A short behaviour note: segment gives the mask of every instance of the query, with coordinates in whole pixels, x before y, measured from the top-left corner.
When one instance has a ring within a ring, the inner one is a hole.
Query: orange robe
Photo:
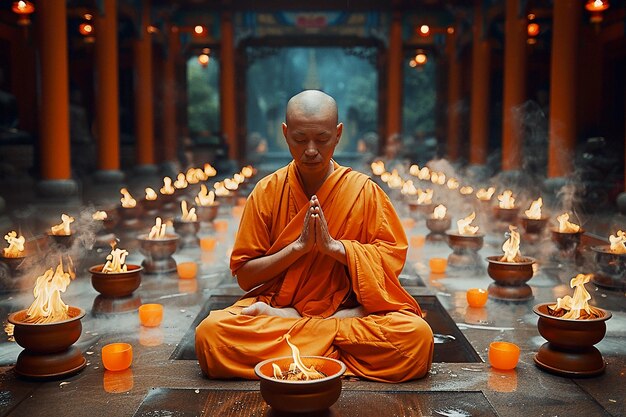
[[[302,355],[321,355],[343,360],[351,374],[372,380],[387,382],[400,382],[425,376],[432,362],[433,338],[431,329],[421,317],[421,311],[415,300],[404,289],[397,279],[405,263],[407,240],[402,225],[386,194],[367,176],[335,164],[335,170],[326,180],[317,193],[331,235],[345,246],[348,267],[315,249],[300,258],[282,274],[252,290],[230,308],[212,312],[196,329],[196,351],[203,373],[212,378],[256,378],[253,369],[256,363],[269,358],[292,355],[284,337],[287,332]],[[260,180],[246,203],[231,257],[231,269],[234,275],[246,261],[275,253],[299,237],[310,197],[305,194],[294,162]],[[257,301],[263,301],[274,307],[294,307],[303,318],[239,315],[241,309]],[[360,304],[368,315],[360,318],[328,318],[340,309],[354,307]]]

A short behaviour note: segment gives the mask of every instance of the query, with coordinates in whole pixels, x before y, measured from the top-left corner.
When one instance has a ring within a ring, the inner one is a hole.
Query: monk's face
[[[290,117],[288,125],[283,123],[283,133],[292,156],[301,174],[324,175],[326,174],[336,146],[340,139],[343,127],[342,123],[336,124],[336,116],[322,115],[316,116],[296,114]]]

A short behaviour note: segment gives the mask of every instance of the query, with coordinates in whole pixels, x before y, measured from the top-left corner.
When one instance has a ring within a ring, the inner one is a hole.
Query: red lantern
[[[585,5],[585,9],[590,12],[591,16],[590,17],[590,22],[597,24],[601,23],[603,19],[602,12],[609,8],[609,4],[608,0],[588,0]]]
[[[17,21],[18,25],[25,26],[30,25],[31,21],[29,16],[35,11],[35,6],[29,1],[15,1],[12,5],[12,11],[19,16]]]

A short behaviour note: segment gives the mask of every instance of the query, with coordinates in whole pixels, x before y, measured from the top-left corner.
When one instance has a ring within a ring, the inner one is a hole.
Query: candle
[[[103,366],[110,371],[121,371],[129,368],[132,362],[133,353],[131,344],[126,343],[111,343],[102,347],[101,353]]]
[[[134,381],[132,369],[129,368],[124,370],[116,372],[107,370],[104,371],[103,382],[103,386],[105,391],[109,393],[123,393],[128,392],[132,389],[134,385]]]
[[[213,222],[214,228],[215,230],[219,232],[224,232],[228,230],[228,221],[226,220],[216,220]]]
[[[139,307],[139,316],[140,322],[142,326],[151,327],[155,327],[159,326],[162,320],[163,316],[163,306],[160,304],[144,304]]]
[[[200,246],[202,251],[213,251],[215,248],[217,241],[217,239],[213,237],[203,237],[205,238],[200,238]]]
[[[500,341],[496,341],[489,344],[488,358],[491,365],[494,368],[502,370],[510,370],[515,368],[518,362],[520,353],[520,348],[513,343]]]
[[[441,274],[445,273],[447,264],[447,259],[445,258],[430,258],[429,262],[429,266],[431,270],[431,272],[437,274]]]
[[[479,288],[472,288],[466,291],[466,298],[469,306],[477,308],[483,307],[486,303],[488,298],[488,293],[486,290]]]
[[[196,262],[182,262],[177,264],[177,271],[180,279],[192,279],[196,278],[198,270],[198,266]]]

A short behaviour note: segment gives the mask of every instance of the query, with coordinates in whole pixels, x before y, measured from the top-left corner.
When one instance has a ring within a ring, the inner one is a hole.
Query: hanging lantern
[[[210,59],[208,54],[203,53],[198,56],[198,61],[200,65],[204,68],[205,68],[208,66]]]
[[[587,0],[585,5],[585,9],[590,12],[590,22],[594,24],[598,24],[602,22],[603,18],[601,13],[609,8],[609,4],[608,0]]]
[[[30,15],[35,11],[35,6],[29,1],[15,1],[12,5],[12,11],[19,16],[17,21],[18,25],[23,26],[27,26],[31,23],[30,19]]]
[[[416,54],[409,62],[409,66],[413,68],[420,69],[427,63],[428,59],[427,55],[426,54],[423,50],[419,50],[415,52],[417,53]]]
[[[431,31],[429,25],[424,24],[420,26],[417,31],[419,35],[425,37],[430,35]]]
[[[201,25],[195,25],[193,29],[193,35],[197,37],[205,37],[207,34],[207,30],[205,26]]]
[[[84,36],[84,41],[87,43],[92,43],[95,41],[94,32],[94,25],[88,22],[84,22],[80,24],[78,29],[80,34]]]
[[[537,42],[536,37],[539,35],[540,31],[540,25],[537,23],[532,22],[527,24],[527,34],[528,36],[527,43],[531,45],[535,44]]]

